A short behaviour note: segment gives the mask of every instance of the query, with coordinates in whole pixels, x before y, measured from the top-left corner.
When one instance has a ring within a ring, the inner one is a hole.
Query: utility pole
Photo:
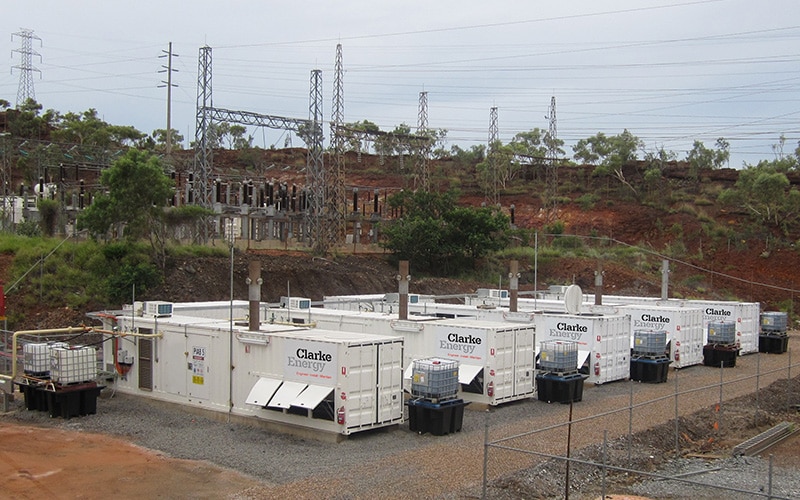
[[[15,68],[21,71],[16,103],[17,109],[29,99],[35,100],[35,95],[32,74],[34,72],[38,72],[41,79],[41,71],[34,67],[32,62],[33,56],[38,56],[41,63],[41,55],[32,49],[32,45],[33,40],[39,40],[41,47],[41,38],[35,35],[33,30],[23,28],[18,32],[12,34],[12,42],[15,35],[21,38],[21,47],[12,51],[17,52],[21,55],[20,64],[12,67],[12,71]]]
[[[159,73],[167,73],[167,81],[162,81],[162,85],[157,86],[160,88],[167,87],[167,110],[166,133],[166,156],[169,157],[171,153],[172,145],[171,112],[171,90],[173,86],[177,87],[177,85],[172,83],[172,73],[178,71],[172,68],[172,57],[178,57],[178,55],[172,52],[172,42],[169,42],[168,51],[161,51],[164,53],[158,57],[162,58],[166,57],[168,62],[166,66],[162,65],[163,70],[159,70]]]

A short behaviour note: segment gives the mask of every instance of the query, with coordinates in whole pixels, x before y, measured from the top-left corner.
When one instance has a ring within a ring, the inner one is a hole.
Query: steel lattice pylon
[[[310,129],[308,133],[307,182],[309,186],[309,204],[306,214],[307,225],[309,233],[315,252],[322,254],[326,253],[330,244],[329,227],[326,220],[329,214],[326,213],[326,181],[323,161],[322,110],[322,79],[320,70],[311,70],[309,115]]]
[[[430,153],[430,142],[426,141],[417,149],[416,162],[416,176],[418,180],[418,188],[425,192],[429,191],[429,172],[428,157]],[[428,105],[427,92],[424,91],[419,94],[419,104],[417,134],[419,136],[428,136]]]
[[[195,203],[212,209],[213,192],[210,181],[213,170],[213,151],[209,143],[209,129],[215,121],[294,131],[306,141],[308,153],[307,172],[309,183],[309,206],[306,212],[306,221],[305,236],[310,236],[317,251],[325,252],[329,247],[330,239],[326,233],[328,216],[325,205],[325,173],[322,158],[322,95],[321,72],[314,69],[312,76],[310,113],[313,120],[288,118],[212,107],[211,48],[206,46],[200,49],[198,72],[197,122],[195,133],[194,177],[191,191],[195,197]]]
[[[342,49],[342,45],[337,43],[336,50],[335,70],[331,128],[332,149],[334,160],[334,168],[330,170],[327,184],[329,191],[327,199],[328,211],[331,217],[329,233],[334,244],[344,240],[346,225],[345,161],[345,139],[342,128],[344,124],[344,95]]]
[[[493,204],[497,204],[499,200],[499,175],[496,154],[496,149],[499,138],[498,115],[498,107],[490,107],[489,133],[488,136],[488,144],[486,153],[489,166],[492,184],[491,191],[491,200]]]
[[[212,194],[208,185],[213,159],[213,152],[208,143],[208,130],[211,123],[211,112],[213,108],[212,93],[212,54],[211,47],[205,46],[200,48],[198,70],[198,84],[196,114],[194,169],[194,185],[191,190],[195,195],[196,204],[208,208],[212,207]]]
[[[558,148],[556,143],[557,133],[556,106],[556,98],[552,95],[549,113],[548,146],[546,180],[546,191],[547,201],[546,212],[547,222],[552,222],[557,218],[558,178],[557,164]]]
[[[16,105],[18,107],[23,104],[29,99],[35,100],[35,96],[32,72],[38,72],[41,76],[41,71],[33,66],[33,56],[37,56],[41,59],[41,55],[33,50],[33,40],[39,40],[41,44],[41,38],[35,35],[33,30],[23,28],[18,32],[12,34],[12,41],[14,36],[21,37],[21,47],[12,51],[21,54],[21,59],[20,64],[12,67],[21,70]]]

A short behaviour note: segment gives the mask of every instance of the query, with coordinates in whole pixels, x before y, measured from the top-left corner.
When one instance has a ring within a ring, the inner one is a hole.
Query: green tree
[[[780,228],[786,232],[795,227],[800,217],[800,191],[792,187],[785,173],[776,170],[775,166],[763,165],[764,166],[748,167],[739,172],[739,177],[734,187],[723,191],[717,200],[724,205],[745,208],[759,223]]]
[[[383,223],[381,231],[384,236],[383,246],[391,251],[398,260],[412,260],[419,269],[442,273],[465,267],[474,267],[475,260],[508,244],[509,218],[496,207],[460,207],[456,205],[457,192],[435,193],[419,191],[415,193],[402,192],[389,198],[389,205],[396,208],[402,207],[404,214],[401,218]]]
[[[94,237],[107,238],[114,228],[124,228],[117,236],[134,241],[141,238],[148,239],[154,252],[154,259],[163,266],[165,262],[166,254],[164,235],[164,208],[172,194],[173,182],[164,172],[158,158],[147,152],[133,149],[128,151],[101,174],[100,183],[107,191],[96,195],[91,205],[85,209],[78,219],[78,229],[87,229]]]
[[[704,171],[721,168],[726,165],[730,158],[729,143],[723,138],[718,138],[715,144],[716,149],[709,149],[700,141],[694,141],[692,150],[687,153],[686,160],[689,163],[691,171],[695,176]]]
[[[59,205],[58,201],[45,198],[40,198],[37,203],[37,207],[39,211],[41,229],[43,234],[48,237],[52,237],[56,232],[56,227],[58,219],[59,209]]]
[[[167,135],[167,129],[157,129],[152,132],[151,137],[153,141],[154,150],[159,151],[166,151]],[[181,150],[184,138],[176,129],[170,129],[169,133],[170,143],[173,150]]]
[[[70,112],[60,117],[57,123],[57,128],[52,134],[55,141],[74,143],[84,146],[93,146],[103,148],[127,146],[131,146],[147,136],[130,126],[121,126],[111,125],[99,118],[97,110],[91,108],[79,114]]]
[[[14,136],[29,139],[45,139],[49,137],[50,132],[58,118],[58,114],[52,110],[47,110],[43,115],[41,112],[43,106],[32,99],[28,99],[15,110],[10,109],[6,111],[8,131]]]
[[[579,140],[573,148],[574,158],[589,164],[598,164],[592,175],[602,177],[615,177],[624,185],[632,190],[634,194],[638,194],[636,189],[624,176],[623,167],[628,163],[637,159],[638,150],[644,148],[644,143],[625,128],[621,134],[613,136],[607,136],[601,132],[589,138]]]

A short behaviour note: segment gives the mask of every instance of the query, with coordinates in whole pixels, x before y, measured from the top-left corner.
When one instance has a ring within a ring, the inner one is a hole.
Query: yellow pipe
[[[17,359],[18,337],[23,335],[36,336],[59,334],[70,334],[77,333],[94,332],[106,335],[114,335],[123,337],[128,336],[147,338],[158,338],[163,337],[163,333],[145,334],[141,333],[109,331],[87,326],[82,326],[78,327],[71,327],[51,329],[29,330],[23,330],[15,332],[12,337],[12,370],[11,375],[0,374],[0,379],[8,380],[13,383],[17,376]]]
[[[92,327],[82,326],[80,327],[72,327],[51,329],[29,330],[23,330],[15,332],[12,337],[12,370],[11,375],[0,374],[0,378],[13,382],[16,378],[17,372],[17,358],[18,336],[25,335],[37,336],[55,334],[69,334],[81,332],[86,332],[92,330]]]

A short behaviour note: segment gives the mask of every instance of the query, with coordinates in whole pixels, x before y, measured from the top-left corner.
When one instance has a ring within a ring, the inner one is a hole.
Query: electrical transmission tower
[[[321,70],[311,70],[310,87],[309,119],[310,125],[308,144],[307,169],[307,182],[309,186],[309,205],[306,214],[307,227],[316,253],[325,254],[329,248],[331,232],[329,229],[326,196],[327,192],[326,179],[323,162],[322,133],[323,116],[322,111],[322,85]]]
[[[547,200],[546,213],[547,223],[553,222],[557,217],[558,179],[558,158],[556,106],[556,97],[552,96],[548,115],[549,123],[547,148],[548,147],[547,159],[546,182],[546,192]]]
[[[165,87],[167,88],[167,101],[166,144],[166,154],[168,158],[171,154],[172,144],[171,113],[171,92],[173,87],[177,87],[177,85],[172,83],[172,73],[178,71],[172,68],[172,57],[178,57],[178,55],[172,52],[172,42],[169,42],[168,51],[162,51],[163,53],[160,57],[166,57],[168,62],[166,66],[161,65],[163,69],[158,71],[161,73],[167,73],[167,81],[162,81],[162,85],[159,85],[160,88]]]
[[[487,158],[492,179],[491,196],[491,200],[493,204],[499,203],[499,176],[496,151],[497,145],[499,141],[498,112],[498,107],[490,107],[490,113],[489,130],[487,152]]]
[[[418,187],[425,192],[429,192],[429,174],[428,157],[430,153],[430,142],[427,141],[420,145],[417,151],[416,166],[416,175],[418,183]],[[428,136],[428,105],[427,92],[423,91],[419,95],[419,103],[417,133],[418,136]]]
[[[342,49],[342,45],[337,43],[336,50],[334,85],[331,126],[331,132],[332,150],[335,164],[329,175],[330,179],[328,183],[329,195],[327,200],[330,214],[332,218],[330,228],[332,241],[336,242],[344,240],[344,234],[346,229],[345,174],[345,134],[343,129],[344,123],[344,95]]]
[[[29,99],[35,100],[35,96],[32,73],[37,72],[41,75],[41,71],[33,66],[33,56],[38,56],[41,63],[41,55],[37,52],[33,50],[33,40],[39,40],[41,47],[41,38],[35,35],[33,30],[21,28],[19,32],[12,34],[12,42],[15,35],[21,39],[21,47],[12,51],[17,52],[21,55],[20,64],[12,67],[20,70],[20,78],[16,103],[17,107],[23,104]]]
[[[213,159],[213,151],[209,143],[209,128],[211,124],[213,108],[212,93],[212,54],[211,47],[205,46],[200,48],[198,68],[198,84],[196,108],[195,150],[194,159],[194,184],[190,190],[195,194],[196,204],[209,209],[212,207],[212,194],[208,185]]]

